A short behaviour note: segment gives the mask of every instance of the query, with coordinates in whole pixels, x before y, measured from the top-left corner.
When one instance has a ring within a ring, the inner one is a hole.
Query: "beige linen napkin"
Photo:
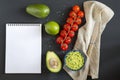
[[[107,6],[102,3],[101,3],[97,1],[85,1],[83,5],[84,5],[85,16],[86,20],[86,24],[79,29],[77,38],[74,48],[74,50],[82,50],[85,54],[87,57],[87,59],[85,65],[81,70],[77,71],[73,71],[69,70],[66,66],[63,67],[66,72],[75,80],[86,80],[88,75],[89,75],[94,79],[98,78],[99,69],[99,65],[100,49],[100,45],[101,35],[105,28],[106,24],[110,21],[114,14],[114,12]]]

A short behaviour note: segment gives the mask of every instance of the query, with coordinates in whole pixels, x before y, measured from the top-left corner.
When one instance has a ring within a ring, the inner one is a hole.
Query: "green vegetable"
[[[45,30],[48,34],[53,35],[57,35],[59,33],[60,27],[58,23],[54,21],[50,21],[46,23],[45,26]]]
[[[70,51],[65,57],[65,63],[68,68],[72,70],[78,70],[83,67],[84,63],[84,57],[82,55],[79,51]]]
[[[61,61],[58,56],[57,56],[55,52],[51,51],[48,51],[46,55],[46,63],[48,70],[55,73],[60,71],[62,67],[62,65]]]
[[[30,4],[32,5],[28,5],[26,8],[26,12],[29,14],[34,16],[38,18],[45,18],[49,15],[50,11],[49,7],[47,5],[43,4]]]

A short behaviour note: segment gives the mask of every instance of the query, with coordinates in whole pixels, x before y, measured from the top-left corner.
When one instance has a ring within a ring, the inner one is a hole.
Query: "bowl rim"
[[[69,70],[76,71],[81,70],[85,65],[87,58],[87,57],[83,51],[81,50],[71,50],[67,52],[64,58],[64,64]],[[74,70],[70,68],[66,65],[66,60],[65,62],[66,56],[71,52],[79,52],[82,56],[84,58],[84,62],[82,66],[83,67],[78,68],[80,69]]]

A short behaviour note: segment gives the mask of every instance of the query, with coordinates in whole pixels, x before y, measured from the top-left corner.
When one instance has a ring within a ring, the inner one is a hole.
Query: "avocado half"
[[[56,73],[60,71],[62,67],[62,64],[60,59],[54,51],[48,51],[46,55],[46,65],[49,71]]]

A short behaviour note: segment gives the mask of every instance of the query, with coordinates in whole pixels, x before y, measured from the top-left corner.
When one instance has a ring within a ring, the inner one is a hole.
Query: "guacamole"
[[[71,51],[66,55],[65,60],[65,62],[66,66],[72,70],[78,70],[83,67],[84,63],[84,58],[82,54],[78,51]]]

